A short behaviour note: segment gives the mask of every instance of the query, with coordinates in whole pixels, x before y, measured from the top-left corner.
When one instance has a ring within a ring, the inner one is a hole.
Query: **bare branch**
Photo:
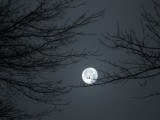
[[[0,0],[0,86],[1,94],[7,95],[8,93],[12,94],[13,93],[17,95],[25,97],[35,101],[53,105],[53,108],[57,108],[58,105],[65,105],[66,103],[62,101],[61,97],[72,89],[70,87],[62,86],[61,81],[55,80],[50,81],[46,79],[40,80],[36,80],[39,79],[36,74],[50,70],[53,72],[63,68],[68,65],[76,63],[82,59],[88,56],[97,56],[97,51],[96,50],[92,52],[85,49],[85,47],[83,51],[77,51],[70,48],[73,43],[77,41],[75,37],[85,35],[87,34],[83,32],[78,29],[85,26],[88,24],[96,21],[96,18],[103,15],[104,11],[99,12],[90,14],[91,13],[81,13],[77,18],[73,17],[68,20],[67,14],[69,10],[79,7],[84,4],[79,4],[75,5],[73,0],[59,0],[55,1],[49,0],[36,0],[33,4],[29,6],[25,4],[21,1],[13,0]],[[13,113],[20,117],[15,119],[26,119],[25,116],[28,116],[18,111],[18,113]],[[9,111],[15,110],[10,107],[5,109]],[[5,114],[9,114],[6,117],[14,116],[8,113]],[[38,78],[32,79],[30,78],[34,76]],[[32,116],[39,116],[38,112],[37,115],[29,115]],[[25,117],[21,118],[21,115]]]
[[[99,60],[114,67],[116,72],[111,73],[101,70],[101,71],[104,75],[103,79],[96,85],[101,85],[111,83],[116,81],[133,80],[137,79],[138,80],[142,80],[155,79],[160,76],[160,21],[160,5],[159,1],[153,0],[152,0],[154,12],[156,14],[152,14],[148,12],[143,8],[142,18],[141,20],[142,30],[142,34],[141,38],[137,35],[134,29],[132,29],[125,31],[124,32],[120,30],[119,25],[117,28],[117,33],[112,35],[108,33],[104,34],[102,32],[102,35],[104,39],[103,40],[99,40],[101,44],[113,50],[122,50],[122,52],[128,53],[124,55],[129,56],[132,58],[127,60],[121,60],[124,62],[119,62],[115,63],[108,60]],[[159,91],[158,93],[148,95],[140,98],[146,98],[151,97],[155,95],[159,95]]]

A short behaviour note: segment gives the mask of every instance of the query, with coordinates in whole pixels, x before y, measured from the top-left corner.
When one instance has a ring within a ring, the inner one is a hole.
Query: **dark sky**
[[[62,100],[71,102],[68,106],[62,107],[62,112],[57,112],[52,114],[48,117],[46,117],[46,120],[160,120],[160,96],[158,96],[142,100],[133,99],[132,97],[136,96],[140,96],[148,94],[153,91],[159,88],[155,81],[148,83],[148,85],[144,87],[140,87],[137,81],[129,81],[116,84],[108,84],[104,86],[81,88],[76,88],[62,98],[64,99]],[[102,17],[100,17],[98,21],[87,26],[83,28],[83,31],[90,33],[95,33],[95,35],[93,36],[80,37],[79,42],[74,44],[73,48],[80,50],[86,48],[89,50],[95,50],[100,48],[100,53],[103,53],[103,55],[98,57],[89,57],[86,59],[84,59],[78,63],[67,67],[57,72],[56,74],[48,73],[48,76],[51,78],[64,79],[64,84],[73,85],[78,85],[82,83],[81,75],[84,69],[88,67],[92,67],[96,69],[102,69],[108,71],[115,71],[102,62],[97,60],[106,58],[111,60],[120,59],[124,57],[121,53],[117,53],[112,51],[105,48],[100,45],[98,39],[102,39],[100,32],[105,33],[107,32],[112,33],[116,33],[116,25],[118,21],[120,26],[122,29],[126,29],[133,28],[138,32],[140,29],[140,21],[142,9],[141,7],[142,3],[149,11],[151,7],[151,3],[147,0],[87,0],[87,5],[70,13],[71,16],[77,15],[85,11],[89,10],[90,12],[94,12],[99,10],[106,9],[105,15]]]
[[[59,120],[160,120],[160,105],[159,101],[160,97],[158,96],[142,100],[133,99],[132,97],[146,95],[155,90],[158,89],[158,85],[156,85],[156,82],[149,82],[147,86],[143,87],[139,86],[137,81],[129,81],[124,83],[124,82],[117,84],[108,84],[102,87],[100,86],[96,87],[80,88],[75,89],[64,97],[64,100],[72,102],[69,105],[64,107],[62,112],[54,113],[47,120],[54,120],[52,119]],[[57,73],[57,79],[59,76],[63,76],[64,82],[68,84],[72,84],[77,85],[83,82],[81,76],[83,70],[87,67],[93,67],[96,69],[102,69],[108,71],[115,71],[108,66],[98,61],[98,59],[105,58],[112,60],[116,59],[120,59],[123,57],[120,53],[116,53],[107,49],[103,47],[99,44],[98,39],[101,38],[100,34],[101,32],[105,33],[107,32],[111,33],[115,33],[117,21],[118,21],[121,28],[124,29],[134,28],[138,32],[140,29],[140,21],[142,9],[141,5],[143,4],[147,10],[150,10],[152,4],[147,0],[86,0],[88,1],[87,5],[82,10],[89,10],[92,12],[103,9],[106,9],[106,12],[104,16],[100,18],[97,22],[92,24],[87,27],[83,28],[84,31],[94,33],[96,34],[93,36],[85,37],[81,37],[78,43],[73,47],[81,49],[86,48],[89,50],[94,50],[100,47],[100,52],[102,52],[104,56],[96,57],[89,57],[86,59],[84,59],[77,64],[69,66],[62,70]],[[78,14],[83,11],[81,10],[73,12],[72,15]]]

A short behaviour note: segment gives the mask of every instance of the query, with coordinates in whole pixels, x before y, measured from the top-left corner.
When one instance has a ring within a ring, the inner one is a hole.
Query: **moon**
[[[92,84],[96,82],[98,77],[98,71],[97,73],[96,69],[89,67],[90,68],[86,68],[82,73],[82,78],[84,82],[88,84]]]

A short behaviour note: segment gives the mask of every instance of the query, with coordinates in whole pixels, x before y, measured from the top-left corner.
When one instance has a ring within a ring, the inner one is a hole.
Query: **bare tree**
[[[38,80],[31,78],[41,72],[48,70],[52,70],[54,72],[68,65],[79,61],[84,57],[96,54],[93,52],[88,52],[85,50],[81,52],[74,51],[73,49],[67,49],[70,45],[76,41],[76,36],[81,35],[86,35],[77,29],[95,21],[95,18],[102,15],[103,11],[92,14],[85,13],[81,14],[76,18],[71,18],[67,17],[68,10],[71,10],[81,6],[82,4],[74,5],[74,0],[59,0],[55,1],[51,0],[37,0],[33,2],[29,5],[25,4],[21,1],[13,0],[0,0],[0,90],[2,95],[6,96],[10,94],[13,94],[17,96],[24,96],[33,100],[40,102],[53,105],[56,108],[57,105],[64,105],[60,97],[68,92],[69,92],[70,88],[61,85],[61,81],[57,80],[52,81],[46,80]],[[15,111],[13,107],[10,107],[9,102],[5,103],[1,97],[0,99],[1,103],[0,112],[0,118],[9,119],[18,119],[18,117],[14,118],[13,114],[18,115]],[[24,116],[22,113],[18,116]],[[8,96],[6,100],[10,99]],[[21,117],[24,118],[29,118],[27,117]]]
[[[105,63],[110,65],[115,68],[114,72],[112,73],[102,70],[100,71],[104,73],[104,78],[97,83],[97,85],[100,85],[115,82],[127,80],[138,80],[142,81],[138,83],[143,86],[146,85],[147,81],[150,80],[155,79],[159,79],[160,75],[160,2],[156,0],[152,0],[154,12],[152,11],[151,13],[146,11],[144,7],[141,22],[142,27],[141,36],[140,35],[136,33],[134,29],[127,30],[123,32],[120,29],[118,24],[117,31],[117,33],[112,35],[107,33],[103,35],[104,40],[100,40],[100,43],[108,48],[110,48],[113,50],[120,50],[120,51],[125,53],[126,52],[125,56],[126,58],[127,56],[128,60],[119,60],[119,62],[115,62],[108,60],[103,59],[102,61]],[[145,98],[160,94],[160,92],[155,92],[157,93],[152,93],[146,96],[139,98]],[[131,59],[129,59],[130,56]]]

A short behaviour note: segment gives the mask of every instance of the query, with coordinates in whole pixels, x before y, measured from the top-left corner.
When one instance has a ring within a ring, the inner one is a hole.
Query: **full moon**
[[[88,84],[92,84],[96,82],[98,77],[98,75],[97,71],[93,68],[89,67],[90,68],[86,68],[82,73],[82,78],[84,82]]]

